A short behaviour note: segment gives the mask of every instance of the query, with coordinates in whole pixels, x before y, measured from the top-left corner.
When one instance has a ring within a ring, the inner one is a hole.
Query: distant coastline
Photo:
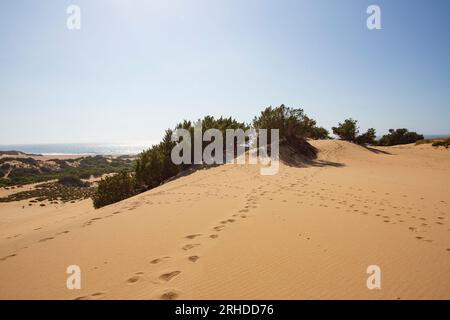
[[[78,156],[101,155],[136,155],[151,147],[152,143],[144,144],[125,144],[103,143],[69,143],[67,144],[59,143],[57,144],[22,144],[0,145],[0,151],[19,151],[31,155],[54,156],[71,156],[75,155]],[[431,139],[449,137],[450,134],[424,134],[425,139]]]
[[[37,154],[45,156],[61,156],[78,155],[82,156],[95,155],[135,155],[152,146],[149,144],[123,144],[101,143],[72,143],[70,144],[24,144],[4,145],[0,145],[0,151],[12,151],[10,150],[19,151],[28,154]]]

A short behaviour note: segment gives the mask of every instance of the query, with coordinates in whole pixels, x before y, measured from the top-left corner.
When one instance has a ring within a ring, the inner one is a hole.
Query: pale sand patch
[[[319,159],[314,165],[302,168],[281,165],[279,175],[261,177],[258,166],[242,166],[226,165],[198,171],[145,193],[99,210],[92,210],[90,200],[59,206],[22,208],[20,203],[0,204],[0,299],[27,298],[96,299],[100,298],[185,299],[302,299],[306,298],[367,299],[450,299],[450,150],[411,145],[371,150],[340,141],[313,141],[320,150]],[[82,291],[73,291],[65,289],[67,265],[78,264],[82,271]],[[366,267],[373,264],[380,265],[382,272],[382,289],[371,291],[366,288]]]

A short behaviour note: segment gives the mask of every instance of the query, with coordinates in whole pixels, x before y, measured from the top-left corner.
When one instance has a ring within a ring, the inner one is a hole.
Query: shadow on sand
[[[330,161],[317,159],[317,150],[314,146],[314,153],[306,155],[304,153],[300,153],[294,148],[285,145],[280,147],[280,160],[286,165],[292,167],[300,168],[313,167],[334,167],[338,168],[346,166],[342,163],[334,162]]]
[[[382,154],[389,155],[393,155],[392,153],[385,151],[381,150],[371,147],[368,146],[364,146],[364,148],[376,154]]]

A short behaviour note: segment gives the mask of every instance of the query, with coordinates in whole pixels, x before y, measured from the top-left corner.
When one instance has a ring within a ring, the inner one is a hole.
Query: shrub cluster
[[[5,186],[20,185],[58,179],[67,176],[74,176],[83,179],[87,179],[91,176],[98,177],[104,174],[119,172],[123,170],[132,171],[135,164],[130,160],[123,157],[112,158],[109,162],[106,156],[89,156],[88,157],[72,159],[53,159],[45,161],[40,160],[36,160],[32,158],[22,158],[6,157],[0,158],[0,187]],[[24,165],[10,165],[15,162],[20,162]],[[10,170],[8,178],[3,177]],[[50,163],[54,162],[57,166]]]
[[[431,145],[437,147],[442,146],[446,148],[449,148],[450,144],[450,138],[446,138],[446,139],[438,141],[434,141]]]
[[[450,137],[446,138],[440,138],[428,139],[424,139],[416,141],[416,144],[432,144],[432,146],[437,147],[442,146],[446,148],[448,148],[450,145]]]
[[[118,175],[101,180],[97,191],[93,198],[95,207],[98,208],[105,205],[120,201],[134,194],[156,187],[192,165],[186,164],[175,165],[172,161],[171,156],[172,150],[177,144],[171,140],[173,130],[167,129],[161,142],[142,152],[137,158],[133,175],[122,173]],[[257,117],[253,121],[253,128],[280,129],[280,139],[289,143],[306,154],[315,156],[317,150],[307,143],[305,138],[321,139],[328,138],[328,130],[317,126],[315,121],[305,115],[302,109],[288,108],[282,105],[276,108],[268,107]],[[195,122],[185,120],[175,126],[175,129],[185,129],[190,133],[191,163],[194,163],[194,130],[201,125],[202,134],[209,129],[218,129],[222,134],[223,139],[222,144],[225,152],[226,144],[226,129],[240,129],[244,131],[250,128],[246,123],[230,118],[207,116]],[[202,151],[209,145],[210,141],[203,141]],[[268,131],[268,141],[270,142],[270,131]],[[235,142],[235,156],[237,151]]]
[[[125,199],[130,197],[136,194],[136,190],[135,181],[134,177],[130,173],[123,171],[115,175],[106,177],[99,182],[97,190],[93,196],[92,195],[93,203],[95,208],[99,208]]]
[[[58,183],[61,185],[68,187],[88,187],[89,185],[89,183],[84,182],[79,178],[75,176],[70,175],[68,176],[64,176],[58,179]]]
[[[288,140],[294,138],[300,137],[306,139],[306,138],[319,139],[327,139],[329,133],[325,128],[316,126],[316,121],[306,115],[303,109],[299,108],[290,108],[283,105],[275,108],[269,107],[262,111],[259,116],[253,119],[253,127],[257,129],[260,128],[269,129],[279,129],[279,133],[280,139],[284,139]],[[270,136],[267,140],[270,141]]]
[[[337,127],[332,127],[332,132],[340,138],[340,139],[356,143],[362,145],[373,145],[377,143],[376,138],[376,131],[374,128],[370,128],[363,134],[359,135],[359,128],[357,124],[358,121],[351,118],[344,120],[344,123],[339,123]]]
[[[136,183],[139,189],[144,190],[150,189],[156,187],[166,180],[176,175],[181,171],[190,166],[185,164],[179,165],[175,165],[171,159],[171,154],[172,150],[176,144],[176,142],[171,141],[173,131],[169,129],[165,133],[163,139],[160,143],[141,153],[136,161],[135,172]],[[224,151],[226,147],[226,129],[240,129],[245,130],[249,127],[245,123],[239,122],[232,118],[225,118],[221,117],[217,119],[211,116],[207,116],[202,119],[194,123],[186,120],[178,124],[174,129],[184,129],[190,132],[191,142],[190,140],[191,152],[191,163],[194,163],[194,128],[201,125],[202,130],[202,134],[209,129],[218,129],[222,134],[224,141],[222,140]],[[202,152],[210,142],[203,141]]]
[[[383,146],[389,146],[405,144],[414,143],[420,140],[424,139],[424,136],[415,132],[411,132],[406,129],[407,128],[404,128],[400,129],[389,129],[389,134],[384,135],[380,140],[379,139],[378,145]]]

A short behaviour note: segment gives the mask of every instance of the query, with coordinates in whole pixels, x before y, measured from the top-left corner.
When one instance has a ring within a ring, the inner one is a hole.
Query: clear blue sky
[[[427,134],[450,133],[450,1],[372,0],[295,0],[291,1],[239,0],[73,0],[69,1],[39,0],[0,0],[0,144],[88,142],[139,142],[160,140],[164,129],[172,127],[182,119],[196,119],[207,114],[230,116],[249,122],[264,106],[283,104],[302,108],[321,125],[329,128],[347,117],[358,119],[361,129],[375,127],[380,135],[390,128],[406,127]],[[382,15],[382,30],[369,31],[366,27],[366,10],[369,4],[379,4]],[[81,7],[81,31],[69,31],[66,27],[66,8],[70,3]]]

